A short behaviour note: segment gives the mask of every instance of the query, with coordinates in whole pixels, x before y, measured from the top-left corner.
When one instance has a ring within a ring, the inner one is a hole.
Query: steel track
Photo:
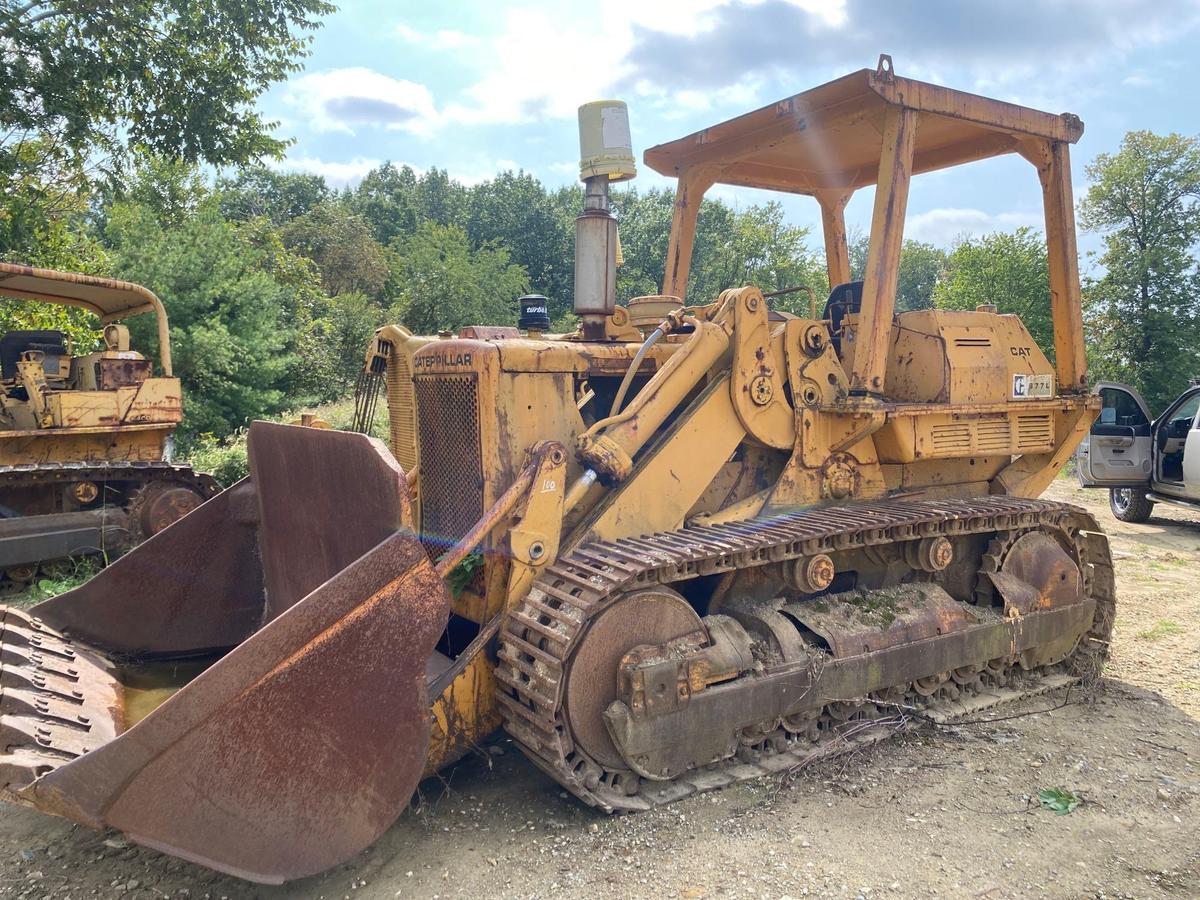
[[[144,497],[144,490],[148,485],[167,483],[192,489],[205,501],[222,489],[211,475],[194,471],[191,467],[157,460],[152,461],[130,461],[56,462],[0,466],[0,503],[6,491],[35,487],[63,485],[75,482],[92,481],[102,486],[115,483],[135,483],[137,487],[120,506],[134,518],[139,499]],[[30,583],[23,581],[14,581],[0,571],[0,597],[18,593],[26,589]],[[60,559],[45,559],[40,562],[39,570],[64,561]]]
[[[220,487],[210,475],[195,472],[190,466],[177,465],[163,461],[139,461],[117,462],[102,461],[98,462],[61,462],[0,466],[0,490],[47,484],[56,484],[84,481],[110,482],[171,480],[184,485],[195,487],[206,500],[220,491]]]
[[[534,763],[586,803],[608,811],[641,810],[703,791],[789,769],[894,732],[897,728],[843,721],[815,743],[794,734],[786,742],[766,741],[751,753],[687,773],[671,781],[647,781],[600,766],[575,745],[564,713],[565,675],[590,619],[630,590],[797,558],[937,535],[992,534],[1047,528],[1065,532],[1083,572],[1085,591],[1097,604],[1092,628],[1068,660],[1069,669],[1032,673],[998,673],[985,677],[988,687],[961,700],[908,694],[904,706],[920,705],[920,715],[900,716],[904,728],[924,718],[946,719],[1085,679],[1097,678],[1108,648],[1114,613],[1113,574],[1107,540],[1092,517],[1081,509],[1048,501],[1010,497],[985,497],[966,500],[884,501],[805,511],[769,518],[587,545],[550,565],[508,617],[501,631],[497,670],[498,697],[506,728]]]

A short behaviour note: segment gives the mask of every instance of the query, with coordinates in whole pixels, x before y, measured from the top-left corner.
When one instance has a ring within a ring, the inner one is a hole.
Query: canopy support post
[[[850,386],[851,394],[879,396],[883,393],[894,311],[898,271],[914,152],[917,112],[907,107],[888,107],[885,119],[867,262],[864,277],[862,310],[859,315]]]
[[[1087,364],[1084,338],[1072,185],[1070,181],[1069,145],[1064,141],[1026,140],[1019,145],[1019,153],[1035,166],[1042,185],[1056,372],[1059,392],[1087,392]]]
[[[708,167],[697,167],[682,170],[679,174],[662,291],[663,295],[686,299],[687,284],[694,244],[695,230],[698,214],[704,193],[715,182],[716,172]]]
[[[830,290],[838,285],[851,281],[851,270],[848,252],[848,243],[845,222],[845,208],[854,190],[820,190],[813,193],[821,209],[828,278]]]

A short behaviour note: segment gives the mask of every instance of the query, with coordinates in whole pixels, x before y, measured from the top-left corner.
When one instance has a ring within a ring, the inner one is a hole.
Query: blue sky
[[[648,0],[637,4],[558,2],[385,2],[345,0],[315,37],[305,69],[264,96],[261,107],[295,142],[283,167],[322,174],[333,185],[352,183],[384,159],[423,169],[435,166],[468,183],[481,181],[504,169],[525,169],[552,187],[577,179],[576,107],[592,99],[615,97],[628,101],[635,152],[685,134],[874,63],[880,51],[893,55],[896,73],[1082,118],[1087,130],[1072,154],[1077,200],[1086,188],[1084,165],[1100,153],[1114,151],[1127,129],[1200,133],[1200,106],[1194,72],[1200,53],[1200,0],[1053,0],[1044,3],[952,0]],[[1009,157],[915,178],[909,204],[907,235],[947,246],[956,236],[1041,224],[1041,196],[1032,168],[1020,158]],[[820,233],[815,203],[800,197],[785,200],[789,219]],[[850,202],[848,224],[865,228],[871,210],[871,191],[863,190]],[[755,203],[774,194],[719,187],[712,192],[733,204]],[[639,187],[672,184],[639,165]],[[1095,248],[1095,238],[1082,237],[1082,248]]]

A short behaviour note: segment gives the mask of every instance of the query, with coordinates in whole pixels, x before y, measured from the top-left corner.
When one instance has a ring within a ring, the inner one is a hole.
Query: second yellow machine
[[[420,778],[450,764],[502,726],[549,777],[596,808],[635,811],[783,769],[893,727],[914,710],[941,719],[1098,676],[1107,651],[1115,604],[1107,539],[1085,512],[1038,498],[1088,429],[1097,409],[1087,390],[1068,151],[1083,131],[1078,121],[895,76],[886,56],[880,64],[646,152],[646,165],[679,181],[662,294],[615,305],[616,223],[608,208],[608,185],[634,175],[625,105],[601,102],[580,110],[586,206],[576,225],[575,333],[554,336],[536,298],[526,298],[519,328],[469,328],[456,337],[417,340],[397,329],[380,335],[381,366],[396,360],[391,397],[394,455],[364,435],[256,423],[250,430],[251,475],[129,554],[84,587],[25,612],[4,611],[0,781],[6,797],[250,879],[280,882],[334,866],[374,840],[406,806]],[[1053,364],[1017,318],[994,310],[895,312],[896,279],[911,176],[1011,152],[1029,161],[1044,198],[1054,333]],[[714,298],[685,296],[697,214],[704,191],[718,182],[813,196],[823,220],[831,295],[810,318],[775,314],[757,287],[735,287]],[[866,276],[850,279],[843,211],[853,192],[875,186]]]

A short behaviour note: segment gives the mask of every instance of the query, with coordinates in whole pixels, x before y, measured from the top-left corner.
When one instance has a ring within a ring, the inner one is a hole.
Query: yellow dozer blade
[[[408,804],[424,766],[431,725],[425,668],[448,617],[448,591],[413,532],[405,475],[380,443],[362,435],[255,422],[249,436],[251,475],[111,565],[84,586],[24,611],[0,607],[0,797],[96,827],[119,828],[134,841],[244,878],[273,883],[316,873],[347,859],[377,838]]]

